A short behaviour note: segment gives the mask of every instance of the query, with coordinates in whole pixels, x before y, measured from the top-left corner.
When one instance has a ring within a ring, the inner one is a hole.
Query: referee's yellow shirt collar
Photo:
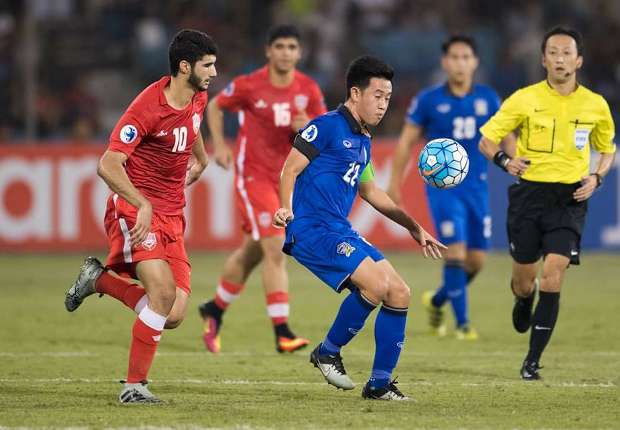
[[[564,96],[557,92],[557,90],[552,87],[547,78],[544,81],[544,85],[548,92],[550,94],[554,96],[563,97],[569,97],[573,96],[579,92],[581,92],[580,91],[582,87],[577,81],[575,90],[573,91],[569,94],[565,96]]]

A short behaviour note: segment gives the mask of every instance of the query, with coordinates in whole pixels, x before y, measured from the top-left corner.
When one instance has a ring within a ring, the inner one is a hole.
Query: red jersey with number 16
[[[171,80],[170,76],[166,76],[149,86],[134,99],[111,133],[108,150],[124,152],[128,157],[124,167],[132,184],[151,202],[154,213],[166,215],[181,215],[185,205],[184,186],[187,168],[193,145],[198,135],[208,97],[206,92],[197,92],[187,107],[181,110],[175,109],[168,104],[163,91]]]
[[[268,66],[264,66],[252,73],[235,78],[217,97],[217,104],[222,109],[239,112],[240,129],[236,145],[236,162],[237,174],[248,178],[265,179],[277,184],[283,164],[291,148],[293,139],[296,133],[291,127],[291,122],[298,112],[305,111],[311,119],[326,112],[322,93],[315,80],[296,70],[293,81],[288,87],[275,87],[270,83]]]

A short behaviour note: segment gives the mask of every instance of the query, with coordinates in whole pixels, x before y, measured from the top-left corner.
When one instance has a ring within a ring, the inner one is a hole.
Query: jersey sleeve
[[[429,115],[428,98],[425,92],[417,96],[412,98],[410,105],[407,111],[406,117],[409,122],[415,125],[419,126],[423,128],[427,128],[430,116]]]
[[[503,103],[498,110],[480,129],[481,134],[498,145],[504,137],[505,137],[520,126],[526,116],[522,109],[521,96],[521,92],[517,91],[507,99]]]
[[[145,111],[142,111],[132,105],[128,109],[119,120],[113,130],[110,136],[108,150],[122,152],[129,156],[133,153],[144,137],[150,133],[148,124],[149,122]]]
[[[248,90],[248,76],[241,76],[236,78],[225,87],[217,96],[216,101],[219,108],[234,112],[241,110],[247,106],[249,93]]]
[[[372,161],[369,161],[365,168],[364,169],[360,177],[360,183],[364,183],[373,181],[375,177],[374,167],[373,166]]]
[[[614,142],[615,128],[614,122],[607,102],[601,96],[601,103],[603,112],[602,119],[598,121],[592,132],[590,139],[591,144],[596,151],[600,153],[614,153],[616,149],[616,146]]]
[[[326,146],[329,139],[328,127],[322,116],[307,124],[296,136],[292,146],[298,150],[307,157],[310,162],[314,160]]]
[[[311,92],[311,96],[308,104],[307,113],[311,119],[323,114],[327,112],[323,94],[321,90],[317,84],[313,83]]]

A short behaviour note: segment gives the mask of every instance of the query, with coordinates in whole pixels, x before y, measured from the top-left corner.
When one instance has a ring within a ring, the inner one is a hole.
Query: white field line
[[[227,379],[222,380],[212,379],[198,379],[191,378],[187,379],[156,379],[149,381],[155,384],[170,384],[219,385],[251,385],[296,386],[308,386],[325,385],[325,382],[284,381],[268,380],[249,380],[241,379],[237,380]],[[71,384],[85,383],[90,384],[118,383],[118,379],[82,378],[0,378],[0,383],[21,385],[54,383]],[[427,386],[431,387],[435,386],[486,387],[524,386],[525,382],[514,380],[497,380],[488,382],[474,383],[458,383],[441,381],[441,382],[422,381],[404,382],[399,381],[399,385],[404,386]],[[595,383],[585,383],[570,381],[555,383],[543,383],[540,385],[544,387],[565,388],[618,388],[616,384],[610,381]]]
[[[493,357],[522,357],[523,351],[509,351],[469,352],[465,351],[459,352],[438,352],[404,351],[400,357],[430,357],[434,358],[443,357],[447,358],[464,357],[480,358]],[[103,354],[95,352],[85,351],[55,351],[33,352],[6,352],[0,351],[0,358],[17,358],[40,357],[52,358],[91,357],[103,356]],[[620,351],[612,351],[586,351],[558,352],[556,353],[565,356],[592,357],[620,357]],[[209,357],[212,356],[205,351],[184,351],[174,352],[162,351],[157,353],[157,357]],[[236,352],[222,352],[215,357],[277,357],[278,355],[274,353],[269,353],[245,351],[240,351]],[[361,357],[367,357],[370,353],[352,352],[346,352],[346,356]]]

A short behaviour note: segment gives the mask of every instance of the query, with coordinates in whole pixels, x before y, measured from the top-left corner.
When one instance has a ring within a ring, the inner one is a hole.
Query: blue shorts
[[[492,225],[489,209],[488,194],[487,190],[468,190],[455,188],[446,190],[427,190],[429,204],[437,234],[440,241],[447,245],[464,241],[468,249],[488,250],[490,246],[491,229]]]
[[[385,258],[378,250],[355,231],[349,227],[343,228],[329,229],[322,225],[297,225],[294,220],[287,228],[287,232],[283,250],[287,254],[292,256],[300,263],[338,293],[347,286],[350,276],[367,256],[377,262]]]

